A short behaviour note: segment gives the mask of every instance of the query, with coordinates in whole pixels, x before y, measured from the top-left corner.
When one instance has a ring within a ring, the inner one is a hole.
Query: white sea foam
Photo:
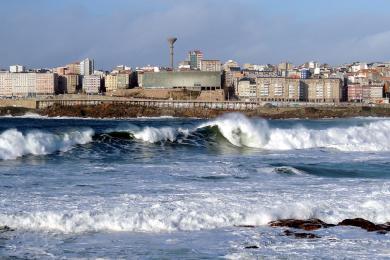
[[[31,131],[25,134],[24,134],[16,129],[10,129],[0,134],[0,159],[4,160],[15,159],[22,156],[30,154],[35,155],[41,155],[50,154],[56,151],[67,151],[77,144],[85,144],[92,141],[92,137],[94,133],[93,129],[88,129],[80,131],[74,131],[66,132],[60,135],[38,131]]]
[[[230,114],[214,120],[200,125],[199,128],[217,126],[222,135],[231,143],[236,146],[242,146],[272,150],[286,150],[299,149],[322,148],[332,148],[344,151],[390,151],[390,143],[385,141],[387,138],[388,129],[390,129],[390,120],[384,120],[369,122],[361,126],[353,126],[345,128],[340,128],[336,127],[319,130],[302,127],[297,127],[289,129],[270,128],[265,120],[251,120],[240,114]]]
[[[8,214],[0,213],[0,223],[17,229],[58,232],[65,233],[76,233],[102,231],[152,232],[162,232],[208,230],[212,229],[245,225],[265,226],[271,221],[281,219],[300,219],[319,218],[329,223],[336,223],[347,218],[361,217],[377,223],[383,223],[390,220],[390,211],[387,207],[387,203],[383,201],[366,201],[360,205],[349,202],[348,206],[344,203],[332,205],[326,202],[317,201],[313,202],[307,201],[284,203],[278,200],[273,202],[269,201],[268,205],[260,205],[243,200],[239,203],[221,202],[217,199],[208,198],[201,201],[185,201],[174,203],[157,203],[138,210],[125,207],[107,209],[103,212],[95,211],[45,211],[25,213]]]

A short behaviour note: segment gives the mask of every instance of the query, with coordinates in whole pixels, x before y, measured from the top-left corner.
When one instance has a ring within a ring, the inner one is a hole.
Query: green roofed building
[[[178,88],[186,89],[203,90],[212,90],[221,89],[221,72],[213,72],[191,71],[185,71],[181,72],[175,71],[163,71],[161,72],[145,72],[140,75],[142,78],[140,87],[147,88],[165,88],[169,89]]]

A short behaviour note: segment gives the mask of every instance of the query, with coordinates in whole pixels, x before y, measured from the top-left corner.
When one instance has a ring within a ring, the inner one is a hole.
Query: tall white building
[[[3,97],[8,97],[12,96],[12,79],[11,75],[13,74],[6,72],[8,73],[0,73],[0,96]]]
[[[92,59],[86,58],[86,59],[80,62],[80,73],[82,76],[86,76],[91,75],[94,73],[94,60]]]
[[[21,65],[13,65],[9,67],[9,71],[12,73],[18,73],[25,72],[25,67]]]
[[[101,77],[98,75],[89,75],[83,77],[82,88],[85,93],[90,94],[97,94],[100,92],[101,84]]]
[[[18,73],[20,74],[15,74],[11,75],[12,83],[12,91],[14,96],[24,96],[22,97],[29,96],[34,96],[36,93],[36,73]]]

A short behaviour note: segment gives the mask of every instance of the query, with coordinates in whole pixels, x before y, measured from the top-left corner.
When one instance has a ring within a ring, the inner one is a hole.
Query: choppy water
[[[214,120],[166,118],[117,120],[50,119],[30,116],[21,118],[0,118],[0,224],[15,228],[14,232],[0,233],[0,257],[48,259],[54,258],[161,259],[214,259],[219,257],[232,259],[281,258],[348,258],[390,258],[390,235],[381,235],[350,227],[339,227],[315,231],[322,238],[311,240],[282,236],[283,228],[269,228],[267,222],[282,218],[319,218],[332,224],[347,218],[362,217],[377,223],[390,221],[390,146],[389,139],[390,119],[368,118],[321,120],[274,120],[248,119],[238,114],[231,114]],[[243,228],[238,225],[255,225],[257,228]],[[246,246],[258,246],[258,249],[245,249]]]

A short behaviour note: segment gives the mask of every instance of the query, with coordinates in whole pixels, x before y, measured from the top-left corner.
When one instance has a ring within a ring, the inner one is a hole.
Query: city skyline
[[[310,60],[316,60],[334,65],[357,61],[390,61],[390,30],[386,22],[386,11],[390,7],[390,3],[382,0],[370,1],[328,1],[324,3],[312,3],[306,0],[295,3],[257,1],[249,0],[244,1],[222,0],[209,1],[203,0],[194,3],[187,1],[145,1],[140,2],[117,0],[114,6],[111,1],[58,1],[54,3],[48,0],[30,1],[4,1],[0,14],[0,32],[3,36],[0,51],[0,67],[5,68],[13,64],[21,64],[30,67],[55,67],[88,57],[92,57],[97,61],[96,68],[109,69],[119,64],[127,64],[135,67],[149,64],[167,66],[169,62],[168,49],[166,37],[170,35],[178,36],[178,41],[175,45],[175,64],[185,59],[189,50],[198,49],[203,51],[206,59],[235,60],[241,63],[269,63],[276,64],[286,59],[297,65]]]

